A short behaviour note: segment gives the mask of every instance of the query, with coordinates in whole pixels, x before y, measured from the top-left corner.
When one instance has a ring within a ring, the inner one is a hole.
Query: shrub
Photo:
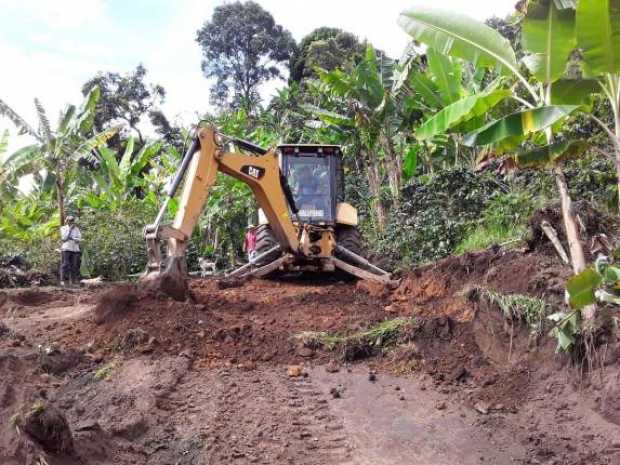
[[[123,279],[129,274],[137,273],[144,270],[146,263],[146,252],[143,231],[144,226],[155,218],[156,213],[153,208],[136,201],[130,201],[122,208],[116,211],[100,210],[84,210],[80,215],[78,220],[82,235],[82,273],[87,276],[102,276],[108,279],[115,280]]]
[[[401,261],[415,263],[430,261],[449,255],[471,227],[478,223],[485,208],[494,192],[504,190],[505,186],[499,183],[489,174],[477,175],[464,169],[454,169],[441,172],[435,175],[424,177],[403,189],[400,208],[393,208],[390,213],[384,237],[377,244],[377,252],[391,259],[393,264]]]

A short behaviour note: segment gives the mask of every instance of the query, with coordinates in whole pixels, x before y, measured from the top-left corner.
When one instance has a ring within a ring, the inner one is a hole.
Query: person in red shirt
[[[255,226],[251,224],[252,225],[248,225],[244,240],[243,249],[248,255],[248,259],[251,264],[255,258],[256,254],[256,230]]]

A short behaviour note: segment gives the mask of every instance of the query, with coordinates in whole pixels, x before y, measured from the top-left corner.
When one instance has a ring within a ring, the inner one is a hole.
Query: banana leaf
[[[416,72],[411,76],[410,81],[412,88],[419,94],[426,105],[432,108],[441,108],[447,103],[440,97],[438,87],[429,78],[420,72]]]
[[[410,146],[405,155],[403,166],[403,180],[407,181],[413,176],[416,170],[418,162],[418,153],[421,147],[420,145],[416,144]]]
[[[463,90],[461,85],[462,73],[460,65],[447,56],[439,53],[431,48],[427,50],[428,70],[434,78],[439,90],[441,96],[446,103],[452,103],[460,99]]]
[[[566,288],[569,294],[569,302],[571,307],[575,309],[580,309],[596,302],[595,291],[602,281],[602,277],[597,271],[592,268],[587,268],[587,269],[575,276],[574,276],[567,281]]]
[[[119,165],[119,170],[123,175],[129,171],[131,164],[135,142],[133,137],[129,137],[126,143],[125,150],[121,158]]]
[[[579,106],[571,105],[559,105],[557,106],[548,106],[516,112],[499,120],[494,121],[486,125],[481,128],[466,135],[464,139],[464,144],[468,146],[476,146],[497,143],[507,138],[523,136],[545,129],[574,111]]]
[[[502,74],[518,73],[518,67],[514,51],[508,40],[495,30],[478,21],[457,13],[428,6],[428,2],[423,3],[418,1],[413,7],[401,13],[398,20],[399,25],[416,40],[424,43],[441,53],[464,59],[471,62],[476,66],[493,67],[499,68]]]
[[[437,134],[442,133],[453,127],[478,116],[483,115],[500,102],[512,94],[506,90],[498,90],[493,92],[469,96],[457,101],[446,107],[438,113],[423,123],[416,131],[415,135],[420,140],[425,140],[431,138]]]
[[[615,74],[620,73],[620,0],[580,0],[577,5],[576,30],[578,47],[582,49],[584,65],[583,67],[586,77],[594,77],[608,73]]]
[[[586,107],[589,110],[592,106],[592,98],[593,94],[599,93],[601,89],[597,81],[593,79],[559,79],[551,85],[551,105],[578,105]]]
[[[355,120],[345,115],[338,114],[338,113],[322,109],[312,105],[304,105],[303,108],[308,111],[312,113],[316,116],[322,121],[328,124],[339,127],[344,127],[355,128]]]
[[[540,147],[519,153],[513,157],[517,165],[521,168],[543,168],[560,161],[579,156],[585,152],[589,144],[584,141],[564,141]]]
[[[550,83],[560,78],[565,73],[568,56],[576,46],[575,23],[575,11],[571,8],[560,9],[554,0],[534,0],[529,2],[527,13],[522,30],[522,42],[524,49],[531,53],[523,59],[530,72],[540,81],[544,83]]]

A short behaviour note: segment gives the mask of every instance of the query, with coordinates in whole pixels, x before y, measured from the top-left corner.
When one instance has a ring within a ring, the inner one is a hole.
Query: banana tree
[[[385,213],[382,198],[383,175],[385,175],[393,203],[398,205],[402,180],[403,160],[399,150],[401,130],[410,125],[410,119],[414,116],[413,107],[404,105],[404,86],[413,68],[398,68],[394,61],[387,58],[382,54],[377,54],[372,46],[368,45],[364,57],[351,72],[346,73],[338,69],[327,72],[322,70],[318,71],[324,92],[331,96],[336,105],[320,108],[305,106],[325,123],[346,132],[350,136],[349,141],[358,147],[367,176],[378,228],[382,230],[385,220]]]
[[[9,134],[7,129],[0,136],[0,214],[8,198],[13,198],[17,188],[12,183],[8,182],[10,172],[5,166],[5,158],[8,148]]]
[[[126,142],[125,150],[119,161],[115,152],[106,147],[100,147],[97,152],[100,167],[91,174],[94,182],[95,189],[90,189],[83,195],[82,202],[93,208],[104,208],[115,210],[121,207],[125,201],[136,195],[137,190],[147,188],[147,181],[142,174],[162,148],[161,143],[148,143],[134,154],[135,140],[131,136]]]
[[[578,0],[576,14],[576,28],[577,46],[582,50],[582,67],[585,77],[576,84],[582,91],[592,90],[591,82],[596,81],[609,103],[613,114],[613,129],[609,127],[594,115],[590,115],[599,124],[608,135],[614,148],[616,169],[618,180],[618,206],[620,210],[620,0]]]
[[[522,40],[527,55],[524,61],[532,77],[522,71],[510,43],[495,30],[466,16],[418,4],[400,15],[399,23],[413,38],[442,53],[470,61],[478,68],[491,68],[515,83],[504,89],[510,92],[507,97],[519,103],[519,110],[466,133],[465,142],[473,146],[501,146],[517,152],[514,158],[517,164],[522,160],[527,160],[529,166],[549,167],[553,172],[559,192],[574,274],[585,269],[585,258],[561,163],[569,156],[577,153],[563,146],[554,146],[553,129],[579,108],[579,104],[552,105],[553,85],[563,77],[569,56],[575,45],[575,17],[572,0],[533,0],[528,3],[528,10],[524,21]],[[463,130],[459,126],[484,112],[486,106],[505,96],[482,93],[474,98],[468,97],[455,103],[433,122],[425,125],[431,133],[436,130],[455,131]],[[517,148],[525,142],[534,143],[534,149],[520,152]],[[546,140],[546,145],[540,146],[541,140]]]
[[[20,149],[6,158],[2,167],[8,171],[15,183],[22,176],[30,174],[37,175],[44,172],[48,180],[52,178],[61,222],[64,222],[66,197],[67,190],[78,169],[78,161],[83,158],[92,158],[94,151],[104,146],[109,138],[116,133],[116,127],[94,134],[92,133],[95,107],[100,95],[98,87],[94,87],[86,97],[82,105],[78,108],[73,105],[67,106],[61,114],[57,128],[53,130],[43,106],[35,99],[39,126],[37,131],[4,102],[0,99],[0,116],[5,116],[12,120],[22,134],[26,134],[34,138],[36,142]]]

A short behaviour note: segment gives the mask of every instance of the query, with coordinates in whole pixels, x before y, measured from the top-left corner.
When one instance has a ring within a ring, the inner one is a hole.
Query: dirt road
[[[358,465],[549,464],[620,464],[620,346],[615,335],[608,338],[606,369],[595,376],[581,376],[545,343],[533,350],[527,327],[515,332],[509,342],[503,317],[497,312],[477,317],[484,310],[455,289],[480,281],[507,291],[501,259],[486,256],[456,282],[454,263],[418,271],[393,291],[334,281],[298,280],[279,282],[253,281],[234,288],[219,289],[216,280],[192,282],[193,301],[178,303],[157,295],[143,294],[128,286],[114,286],[107,290],[60,290],[52,288],[10,291],[0,297],[0,464],[40,463],[59,464],[354,464]],[[413,319],[406,332],[390,342],[375,339],[354,352],[299,342],[299,333],[354,335],[392,318]],[[50,452],[27,433],[29,418],[47,408],[58,410],[65,418],[74,443],[70,450]],[[512,279],[514,285],[536,294],[536,274],[527,282]]]

